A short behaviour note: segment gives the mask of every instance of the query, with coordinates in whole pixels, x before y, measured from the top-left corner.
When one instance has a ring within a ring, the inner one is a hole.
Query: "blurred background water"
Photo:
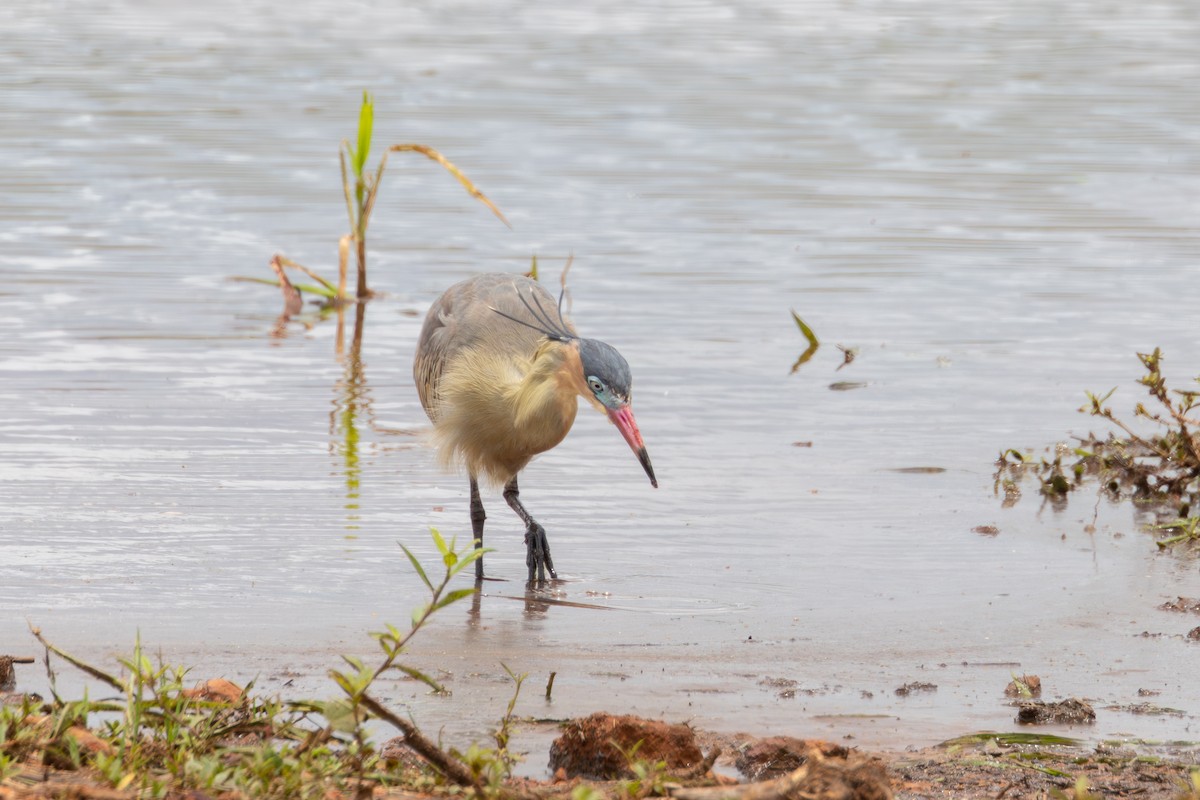
[[[635,409],[663,488],[653,491],[615,430],[585,408],[566,442],[522,475],[522,498],[549,530],[562,582],[551,599],[609,607],[608,611],[524,601],[522,531],[497,494],[488,497],[491,582],[476,606],[449,609],[417,643],[413,663],[443,674],[456,696],[433,699],[406,682],[389,683],[388,699],[451,737],[479,737],[500,714],[509,691],[500,662],[532,676],[517,713],[554,718],[598,710],[633,711],[728,730],[856,736],[861,743],[910,744],[1012,723],[1001,692],[1012,671],[1041,674],[1049,697],[1086,696],[1102,708],[1130,704],[1144,688],[1185,716],[1139,716],[1103,709],[1094,734],[1192,738],[1200,705],[1188,619],[1156,609],[1163,600],[1200,593],[1196,558],[1159,553],[1130,510],[1080,495],[1059,513],[1029,496],[1007,510],[993,493],[993,461],[1003,448],[1041,449],[1100,426],[1076,412],[1087,391],[1116,387],[1119,412],[1141,400],[1135,351],[1163,347],[1168,380],[1181,387],[1200,371],[1196,313],[1200,272],[1199,10],[1187,2],[682,2],[648,4],[501,2],[159,4],[91,0],[13,4],[0,10],[0,653],[33,651],[30,622],[61,646],[108,664],[139,635],[166,658],[282,692],[332,694],[324,673],[341,652],[371,653],[368,631],[406,622],[422,591],[395,542],[430,557],[429,525],[468,538],[466,478],[440,473],[419,435],[427,425],[411,382],[411,357],[424,311],[443,288],[475,271],[526,271],[534,254],[549,282],[573,253],[572,310],[580,331],[618,346],[635,371]],[[266,261],[278,251],[331,276],[346,225],[336,146],[355,129],[362,90],[376,97],[375,146],[414,141],[439,148],[503,209],[509,231],[435,165],[417,157],[392,157],[368,237],[374,302],[369,303],[358,362],[336,356],[336,322],[308,313],[277,330],[278,292],[230,276],[271,276]],[[805,344],[788,313],[794,308],[825,342],[812,361],[788,373]],[[898,699],[891,689],[913,678],[938,683],[937,693]],[[798,696],[784,699],[766,678],[796,680]],[[548,672],[558,672],[552,704],[540,697]],[[848,368],[834,344],[859,348]],[[25,667],[26,689],[46,682]]]

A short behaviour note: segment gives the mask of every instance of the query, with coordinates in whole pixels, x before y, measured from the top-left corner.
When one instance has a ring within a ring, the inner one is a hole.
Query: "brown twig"
[[[720,747],[714,747],[701,761],[684,771],[678,773],[678,777],[685,778],[697,778],[705,776],[712,768],[722,751]]]
[[[303,307],[303,300],[300,291],[293,286],[286,275],[283,262],[287,259],[276,253],[271,259],[270,266],[279,279],[280,288],[284,301],[284,314],[288,316],[299,313]]]
[[[319,283],[332,293],[337,291],[335,286],[315,272],[305,266],[280,255],[276,255],[272,260],[272,267],[275,267],[274,261],[277,260],[281,266],[297,269]]]
[[[780,800],[784,798],[805,796],[796,793],[809,778],[810,766],[808,762],[784,776],[774,780],[756,783],[717,787],[680,788],[672,792],[671,796],[677,800]]]
[[[459,761],[445,752],[433,742],[424,736],[416,726],[392,712],[366,693],[361,695],[361,703],[372,713],[400,730],[404,736],[406,744],[449,779],[461,786],[481,789],[478,782],[467,767]]]
[[[483,203],[508,227],[513,227],[496,205],[464,175],[458,167],[433,148],[418,144],[397,144],[390,147],[388,152],[417,152],[438,163],[450,172],[468,192],[471,196]]]
[[[40,629],[31,625],[30,630],[35,637],[48,651],[53,653],[87,674],[108,684],[119,691],[125,692],[127,688],[125,684],[115,677],[78,659],[53,645],[42,636]]]

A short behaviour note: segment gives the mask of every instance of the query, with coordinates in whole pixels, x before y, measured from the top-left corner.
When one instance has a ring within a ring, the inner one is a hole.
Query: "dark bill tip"
[[[645,447],[641,447],[636,454],[639,461],[643,467],[650,480],[652,487],[658,488],[658,484],[655,475],[651,462]]]
[[[636,456],[648,476],[653,487],[657,488],[658,484],[648,455],[631,409],[628,404],[624,404],[619,407],[608,409],[607,413],[611,421],[616,425],[629,446]]]

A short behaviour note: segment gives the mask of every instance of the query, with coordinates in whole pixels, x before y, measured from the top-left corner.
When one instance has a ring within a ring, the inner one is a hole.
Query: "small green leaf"
[[[306,284],[293,284],[293,288],[301,292],[320,296],[328,298],[337,298],[337,290],[322,286]],[[278,286],[278,281],[273,284]]]
[[[440,694],[448,694],[446,688],[431,677],[416,669],[405,665],[395,665],[395,668],[409,676],[424,683]]]
[[[321,704],[321,712],[331,727],[335,730],[342,733],[352,733],[358,728],[358,718],[355,704],[348,699],[335,699]]]
[[[463,598],[473,595],[476,590],[472,587],[452,591],[438,601],[433,610],[437,610],[445,607]]]
[[[364,90],[359,122],[357,148],[351,153],[353,170],[356,176],[361,179],[370,148],[373,128],[373,98]]]
[[[439,530],[435,527],[431,527],[430,529],[432,537],[440,555],[444,558],[450,549]]]
[[[488,553],[494,552],[494,548],[475,548],[461,555],[457,564],[449,570],[448,577],[453,577],[465,568],[479,559],[484,555]]]
[[[433,587],[431,582],[415,555],[404,545],[398,542],[399,545],[408,558],[415,571],[427,587],[432,591]]]
[[[799,316],[793,309],[791,313],[795,322],[804,336],[811,346],[815,346],[819,345],[819,340],[813,331]]]
[[[329,674],[331,678],[346,694],[353,695],[356,693],[356,688],[351,678],[342,672],[335,670],[330,670]]]

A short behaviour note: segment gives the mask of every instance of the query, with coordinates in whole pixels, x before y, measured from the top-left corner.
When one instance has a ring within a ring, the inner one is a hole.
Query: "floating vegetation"
[[[1053,457],[1038,457],[1013,449],[1004,450],[996,461],[995,493],[1003,493],[1006,507],[1020,499],[1022,481],[1031,475],[1038,481],[1040,494],[1055,507],[1064,507],[1070,494],[1094,480],[1102,494],[1114,501],[1129,499],[1158,516],[1151,530],[1174,533],[1159,540],[1160,547],[1200,542],[1200,517],[1192,514],[1200,505],[1200,390],[1169,389],[1161,372],[1162,353],[1157,347],[1153,352],[1137,354],[1146,373],[1137,381],[1148,390],[1152,404],[1136,403],[1132,416],[1153,423],[1152,431],[1142,434],[1117,416],[1109,404],[1116,388],[1103,395],[1087,392],[1088,401],[1079,411],[1114,424],[1119,430],[1101,438],[1092,433],[1078,438],[1075,447],[1061,442],[1053,448]]]
[[[791,373],[797,372],[802,365],[808,362],[819,349],[820,343],[817,337],[809,325],[797,314],[795,310],[791,310],[791,314],[796,324],[808,343],[807,349],[803,351],[797,360],[792,366]]]
[[[847,347],[838,343],[836,346],[843,355],[843,362],[839,365],[835,371],[839,371],[843,368],[851,364],[859,354],[859,347]]]
[[[1078,739],[1053,734],[1018,732],[980,732],[961,736],[943,742],[938,746],[945,747],[966,747],[983,745],[993,741],[1004,747],[1025,746],[1045,747],[1052,746],[1068,746],[1073,747],[1081,745],[1082,741]]]

